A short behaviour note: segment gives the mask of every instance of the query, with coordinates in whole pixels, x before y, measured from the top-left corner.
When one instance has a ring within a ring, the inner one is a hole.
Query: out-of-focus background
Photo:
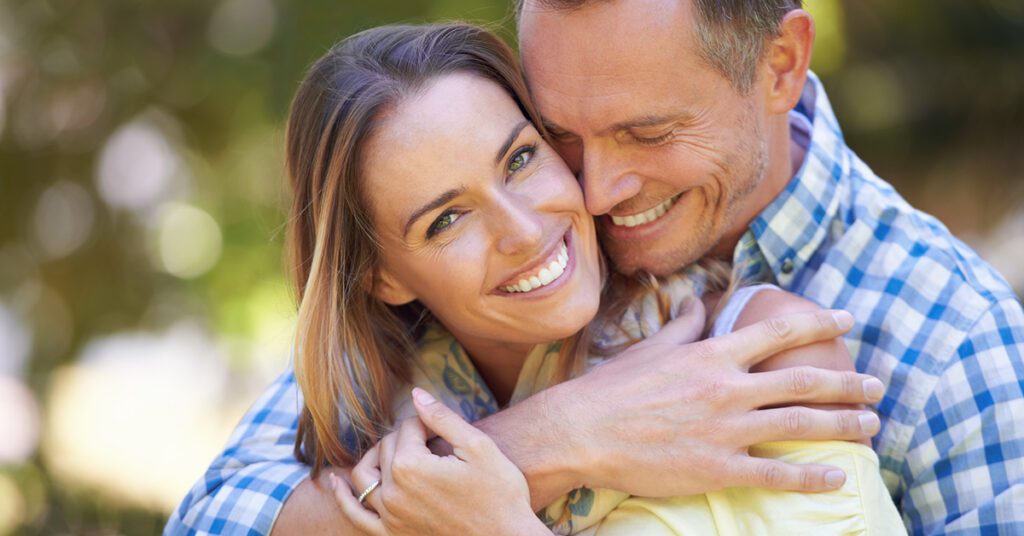
[[[337,2],[321,0],[0,0],[0,534],[153,534],[200,474],[247,406],[286,363],[295,307],[281,262],[286,201],[282,158],[283,124],[289,101],[305,67],[337,40],[359,29],[390,22],[461,18],[496,23],[513,36],[507,3],[491,0]],[[873,0],[869,1],[805,0],[819,27],[813,67],[823,78],[851,146],[915,205],[932,213],[992,262],[1021,293],[1024,286],[1024,2],[1017,0]]]

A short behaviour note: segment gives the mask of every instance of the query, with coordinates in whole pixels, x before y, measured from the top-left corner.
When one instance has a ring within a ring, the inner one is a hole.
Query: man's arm
[[[911,439],[902,473],[907,476],[900,506],[907,526],[913,534],[977,534],[981,533],[1024,534],[1024,417],[1024,314],[1018,301],[1008,299],[995,304],[975,324],[939,379]]]
[[[220,453],[170,517],[164,531],[166,535],[189,534],[257,533],[267,535],[284,502],[308,475],[309,468],[295,460],[293,452],[299,409],[302,403],[290,366],[264,393],[248,411],[232,434],[224,451]]]
[[[858,373],[803,368],[748,374],[748,368],[781,351],[841,336],[853,322],[849,314],[820,310],[761,321],[724,337],[681,345],[679,318],[660,332],[585,375],[550,388],[505,411],[477,422],[527,477],[534,507],[544,506],[558,496],[578,486],[611,488],[642,496],[670,496],[701,493],[725,487],[742,485],[805,491],[832,489],[842,484],[827,466],[797,466],[749,457],[745,449],[754,443],[794,438],[787,428],[781,428],[774,413],[757,409],[766,406],[805,403],[864,404],[879,400],[878,380]],[[801,439],[863,439],[874,434],[862,432],[857,418],[867,411],[825,412],[801,407],[804,425],[798,434]]]
[[[765,405],[802,402],[869,403],[862,386],[869,376],[823,370],[797,375],[782,371],[752,375],[745,370],[779,351],[842,335],[853,322],[848,314],[826,311],[792,316],[759,323],[724,337],[691,344],[679,344],[688,339],[689,327],[679,321],[668,324],[659,334],[635,346],[588,374],[548,389],[505,411],[476,423],[525,474],[530,487],[532,505],[540,507],[576,486],[612,487],[643,496],[669,496],[703,492],[734,484],[809,491],[831,489],[842,482],[826,482],[827,466],[794,466],[746,456],[746,447],[757,442],[789,438],[768,415],[759,415],[757,408]],[[354,533],[335,505],[327,485],[304,481],[275,497],[263,499],[261,517],[279,517],[275,534],[289,534],[333,526],[339,533]],[[801,437],[832,439],[858,439],[866,436],[850,423],[854,413],[817,415]],[[214,487],[205,502],[232,513],[231,504],[242,495]],[[238,437],[238,445],[252,449],[261,439]],[[251,508],[245,507],[234,519],[252,518]],[[292,410],[293,428],[299,406]],[[288,440],[294,440],[294,427]]]

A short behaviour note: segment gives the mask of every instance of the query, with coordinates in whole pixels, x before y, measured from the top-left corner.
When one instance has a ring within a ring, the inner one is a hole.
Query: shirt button
[[[783,263],[781,267],[782,273],[787,275],[793,272],[794,266],[794,262],[790,259],[786,259]]]

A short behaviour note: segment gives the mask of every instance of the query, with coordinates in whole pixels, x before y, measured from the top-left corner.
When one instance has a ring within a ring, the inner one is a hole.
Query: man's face
[[[520,40],[525,70],[540,112],[550,126],[556,148],[581,180],[588,211],[596,217],[603,244],[619,272],[630,273],[642,270],[661,275],[671,273],[709,253],[730,256],[733,244],[762,206],[757,206],[768,157],[764,107],[756,87],[746,95],[740,93],[701,57],[694,22],[696,14],[690,2],[677,0],[611,0],[568,11],[556,11],[527,2],[520,19]]]

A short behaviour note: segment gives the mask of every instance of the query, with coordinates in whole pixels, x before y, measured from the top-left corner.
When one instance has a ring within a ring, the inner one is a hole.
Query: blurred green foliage
[[[305,67],[337,40],[363,28],[393,22],[463,18],[495,24],[507,38],[515,35],[506,3],[471,0],[349,2],[257,0],[0,0],[0,300],[24,320],[32,345],[27,361],[2,370],[20,377],[45,407],[54,369],[74,361],[89,340],[119,332],[163,329],[184,317],[200,318],[217,336],[259,340],[269,309],[287,326],[291,295],[280,261],[287,198],[283,170],[283,124],[289,101]],[[849,142],[869,164],[916,205],[936,215],[972,243],[990,247],[992,232],[1024,207],[1024,4],[1016,0],[940,0],[866,1],[805,0],[818,19],[819,37],[814,66],[823,78]],[[152,534],[167,515],[54,479],[47,458],[38,454],[3,473],[16,485],[22,505],[15,533],[78,534]],[[105,192],[101,178],[105,148],[125,124],[157,131],[173,153],[165,184],[147,202],[117,204],[117,187],[135,188],[130,181]],[[185,203],[213,217],[219,233],[210,266],[176,276],[166,257],[196,245],[195,236],[161,251],[161,208],[166,202]],[[57,184],[72,184],[54,206],[69,207],[60,235],[49,238],[48,216],[41,199]],[[255,366],[243,345],[228,353],[232,368],[243,372]]]

